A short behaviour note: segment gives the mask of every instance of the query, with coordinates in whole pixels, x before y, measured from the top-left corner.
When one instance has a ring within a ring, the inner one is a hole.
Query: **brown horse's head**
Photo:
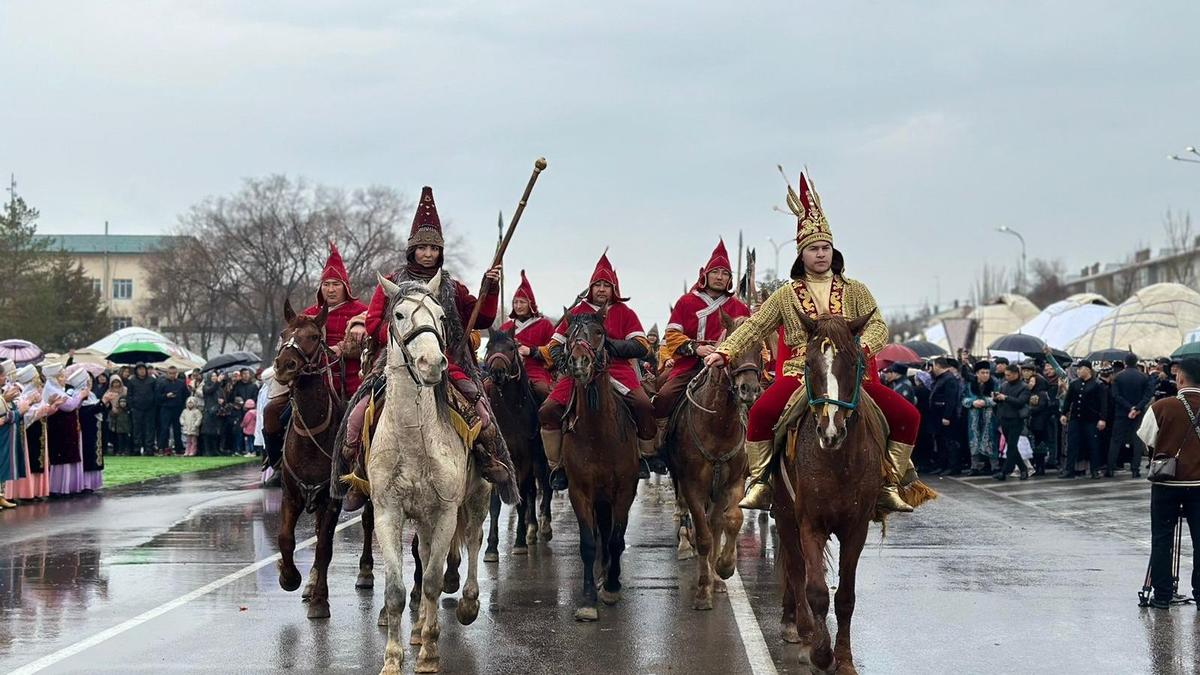
[[[823,316],[815,320],[801,313],[801,321],[809,337],[806,354],[805,377],[811,411],[816,424],[819,445],[825,450],[837,450],[846,438],[848,422],[856,410],[860,401],[862,380],[866,366],[865,357],[859,339],[872,315],[848,321],[840,316]]]
[[[758,348],[751,348],[731,361],[728,368],[732,381],[732,390],[740,404],[749,408],[762,393],[761,378],[763,368],[762,351]],[[730,334],[745,321],[745,317],[733,319],[722,311],[720,317],[725,335]]]
[[[564,349],[567,356],[567,373],[579,384],[589,383],[601,372],[605,370],[607,363],[607,354],[605,349],[606,335],[604,323],[607,312],[607,307],[596,313],[588,313],[569,316]]]
[[[310,369],[318,363],[324,351],[324,328],[327,316],[327,309],[324,305],[315,317],[295,313],[289,301],[285,301],[284,318],[287,324],[280,336],[281,344],[274,360],[275,380],[284,385],[289,384],[306,369]]]

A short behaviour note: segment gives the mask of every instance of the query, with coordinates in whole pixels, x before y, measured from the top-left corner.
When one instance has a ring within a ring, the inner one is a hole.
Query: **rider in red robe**
[[[333,242],[329,242],[330,253],[321,277],[316,303],[303,310],[303,314],[316,317],[322,306],[329,307],[325,324],[326,342],[341,361],[342,377],[338,379],[343,399],[349,399],[357,390],[361,381],[361,366],[360,361],[362,342],[365,332],[361,330],[347,332],[351,319],[366,311],[368,307],[353,296],[348,274],[339,251]]]
[[[632,361],[648,354],[649,343],[638,316],[626,303],[628,299],[621,296],[618,278],[606,255],[602,255],[591,278],[587,296],[569,311],[570,316],[596,313],[607,307],[605,322],[608,349],[613,357],[608,364],[608,372],[613,388],[622,395],[632,410],[636,421],[639,452],[646,463],[641,468],[641,477],[648,478],[650,468],[665,474],[665,466],[658,457],[654,445],[656,430],[652,405],[642,386]],[[566,489],[566,475],[560,468],[562,437],[562,421],[575,384],[571,377],[560,377],[539,412],[541,431],[554,489]],[[567,317],[563,317],[550,340],[553,344],[566,345]],[[536,352],[545,364],[554,365],[549,345],[545,345]]]
[[[509,316],[509,320],[500,326],[500,330],[504,332],[510,331],[514,333],[528,378],[538,404],[543,403],[553,388],[553,377],[540,359],[531,356],[537,349],[550,342],[555,331],[555,325],[540,313],[533,291],[524,270],[521,270],[521,282],[514,295],[512,302],[513,309]]]

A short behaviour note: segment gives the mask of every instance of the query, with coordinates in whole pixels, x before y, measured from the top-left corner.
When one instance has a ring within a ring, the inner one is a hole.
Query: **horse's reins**
[[[860,403],[862,387],[862,381],[866,366],[865,359],[859,346],[859,339],[855,338],[856,365],[855,386],[853,395],[850,401],[829,398],[827,394],[813,399],[810,394],[809,407],[813,409],[823,405],[831,405],[842,408],[850,412],[855,411]],[[804,380],[806,384],[812,381],[809,376],[809,370],[806,363],[804,370]],[[833,373],[827,373],[827,377],[832,377]]]
[[[303,362],[298,375],[322,376],[327,388],[327,398],[328,406],[325,418],[316,430],[309,429],[299,409],[295,404],[295,387],[290,387],[288,392],[289,404],[292,408],[292,429],[299,435],[308,437],[319,451],[332,462],[333,458],[332,453],[326,450],[315,436],[328,429],[332,422],[332,413],[334,392],[331,373],[332,363],[328,357],[331,352],[323,338],[311,355],[307,354],[298,346],[294,333],[281,347],[280,352],[290,348],[298,353]],[[288,454],[286,446],[282,455],[282,464],[286,472],[298,486],[303,493],[306,512],[313,512],[316,504],[315,496],[325,489],[330,482],[329,478],[317,484],[310,484],[303,481],[288,462]],[[323,367],[318,363],[323,357],[325,362]]]
[[[417,306],[410,318],[414,326],[398,338],[393,330],[389,330],[389,342],[398,347],[403,357],[403,364],[415,384],[421,388],[436,386],[425,383],[421,378],[416,368],[414,359],[409,348],[410,343],[423,333],[432,333],[437,340],[439,353],[445,353],[445,343],[442,333],[436,326],[436,314],[425,303],[430,300],[438,304],[430,291],[425,290],[422,294],[420,299],[415,301]],[[427,324],[418,324],[415,320],[416,313],[421,310],[426,311],[435,322]],[[405,297],[401,300],[411,299],[410,295]]]

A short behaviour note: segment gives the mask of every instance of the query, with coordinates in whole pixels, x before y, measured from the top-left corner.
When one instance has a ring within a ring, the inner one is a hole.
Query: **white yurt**
[[[1178,283],[1161,283],[1142,288],[1067,347],[1067,351],[1074,356],[1085,356],[1094,351],[1104,349],[1129,349],[1142,358],[1151,358],[1169,355],[1183,343],[1186,335],[1200,324],[1200,293]]]
[[[1053,348],[1065,350],[1069,345],[1112,313],[1114,309],[1112,303],[1102,296],[1094,293],[1079,293],[1050,305],[1021,327],[1017,332],[1038,337]]]
[[[990,302],[976,307],[968,317],[976,321],[976,332],[972,350],[974,354],[984,353],[989,345],[1002,336],[1019,332],[1021,327],[1036,317],[1039,313],[1038,307],[1022,295],[1004,294]]]

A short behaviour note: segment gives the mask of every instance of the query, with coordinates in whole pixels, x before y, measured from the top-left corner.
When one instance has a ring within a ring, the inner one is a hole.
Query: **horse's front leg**
[[[569,493],[578,521],[580,542],[579,548],[583,571],[582,596],[574,614],[575,620],[588,622],[598,620],[598,612],[596,607],[597,593],[594,574],[597,546],[594,508],[592,502],[572,488]]]
[[[826,623],[830,600],[825,573],[824,551],[828,540],[828,533],[819,530],[805,520],[800,527],[800,544],[805,572],[805,594],[812,617],[813,642],[811,652],[811,662],[814,668],[826,672],[833,669],[835,660]]]
[[[473,504],[468,503],[467,507],[470,508],[466,522],[467,531],[461,535],[467,547],[467,578],[459,604],[456,611],[456,617],[461,625],[469,625],[476,620],[480,609],[478,575],[479,552],[482,544],[483,534],[483,522],[487,515],[487,497],[481,497]],[[488,489],[486,493],[491,494],[494,490]]]
[[[448,509],[438,513],[427,514],[433,522],[422,533],[420,548],[421,557],[425,562],[425,573],[422,586],[423,593],[420,618],[421,628],[420,636],[421,644],[415,671],[419,673],[430,673],[439,671],[440,656],[438,646],[440,631],[438,611],[438,601],[442,591],[442,578],[456,525],[457,509]]]
[[[415,531],[411,543],[411,554],[414,561],[414,567],[413,588],[410,596],[410,600],[414,607],[419,611],[420,605],[421,589],[423,585],[423,577],[424,567],[420,553],[420,543],[419,536]],[[419,644],[419,642],[413,642],[413,644]]]
[[[374,565],[372,548],[373,544],[374,522],[374,504],[368,499],[362,513],[363,549],[360,558],[360,569],[354,586],[359,589],[373,589],[373,566]]]
[[[313,592],[310,598],[307,615],[309,619],[330,618],[330,609],[328,599],[328,569],[332,558],[334,533],[340,511],[340,502],[326,498],[324,504],[316,513],[316,528],[317,542],[313,568],[315,572]]]
[[[737,471],[731,485],[727,486],[723,496],[713,506],[714,514],[723,510],[723,517],[719,520],[724,538],[714,565],[717,574],[721,580],[730,578],[736,570],[738,536],[743,524],[743,511],[738,505],[744,494],[744,486],[741,473]],[[723,593],[723,581],[718,583],[718,591]]]
[[[382,553],[385,563],[385,605],[381,614],[379,624],[387,627],[387,641],[384,664],[380,675],[399,675],[404,659],[404,646],[400,640],[400,631],[403,613],[407,599],[403,579],[404,554],[403,540],[404,514],[400,509],[381,507],[378,513],[380,526],[379,535]]]
[[[835,654],[839,675],[851,675],[857,672],[854,666],[851,645],[851,621],[855,605],[856,568],[869,530],[869,524],[865,519],[862,524],[844,537],[839,535],[840,552],[839,559],[839,584],[834,599],[837,630]]]
[[[515,507],[517,518],[515,540],[512,551],[512,555],[528,555],[528,543],[529,533],[527,530],[527,514],[531,511],[528,502],[523,498]],[[524,486],[522,483],[522,498],[524,495]],[[536,538],[536,530],[532,535]]]
[[[707,499],[706,491],[693,484],[702,480],[682,482],[681,486],[688,508],[693,526],[697,575],[696,590],[692,605],[695,610],[713,610],[713,596],[711,556],[713,545],[713,531],[705,510]]]
[[[486,563],[498,562],[499,524],[502,503],[497,492],[493,489],[491,492],[489,506],[489,532],[487,540],[487,548],[483,558]]]
[[[290,488],[291,480],[285,480],[284,485],[278,537],[277,542],[281,557],[278,563],[278,580],[282,589],[289,592],[294,591],[302,584],[302,577],[294,562],[295,540],[295,529],[300,513],[294,488]]]
[[[551,505],[553,494],[550,484],[548,466],[543,462],[539,462],[535,465],[536,477],[536,491],[540,491],[541,497],[540,503],[539,532],[540,541],[546,542],[551,541],[553,536]]]

